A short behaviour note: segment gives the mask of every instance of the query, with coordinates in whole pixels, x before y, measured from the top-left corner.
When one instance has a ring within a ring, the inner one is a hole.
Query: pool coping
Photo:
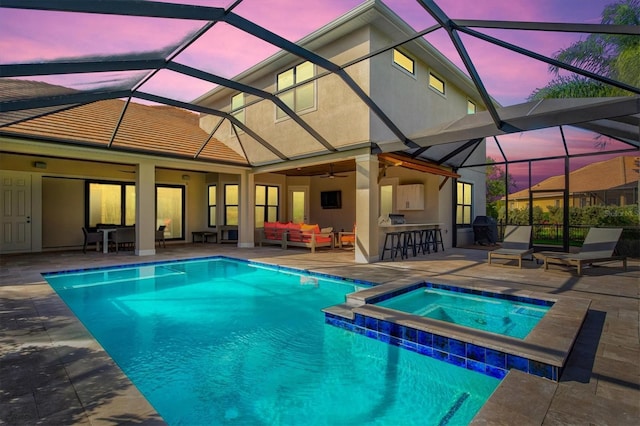
[[[388,331],[388,323],[394,323],[402,327],[412,329],[445,339],[444,345],[448,346],[450,341],[458,346],[462,343],[490,351],[494,357],[506,354],[513,357],[515,364],[528,360],[530,367],[518,368],[526,372],[530,369],[545,370],[531,372],[536,375],[558,381],[591,304],[591,300],[566,296],[556,295],[496,286],[460,284],[454,286],[472,291],[489,292],[518,297],[535,299],[553,302],[553,305],[532,331],[523,339],[514,338],[402,312],[371,304],[371,301],[382,298],[390,294],[400,293],[425,282],[414,278],[384,284],[361,290],[347,295],[345,303],[323,309],[329,323],[341,327],[431,356],[502,379],[511,368],[507,357],[494,365],[483,359],[467,359],[464,347],[456,352],[443,349],[437,352],[435,337],[433,344],[429,344],[433,349],[421,347],[418,343],[420,336],[404,338]],[[362,317],[374,319],[365,325]],[[376,320],[381,322],[378,327]]]
[[[262,261],[258,261],[223,255],[196,257],[179,260],[210,260],[218,258],[260,265],[279,270],[312,275],[341,281],[353,284],[364,284],[372,286],[347,295],[347,303],[325,308],[324,312],[337,312],[344,316],[354,315],[357,310],[369,311],[378,309],[391,310],[377,306],[365,306],[367,301],[387,292],[393,292],[404,287],[426,281],[415,277],[384,284],[378,284],[369,281],[347,278],[314,270],[314,268],[308,269],[284,266]],[[511,370],[506,375],[494,392],[474,418],[471,424],[482,424],[488,419],[496,419],[492,408],[499,401],[508,400],[514,388],[520,392],[524,384],[528,394],[532,392],[545,403],[541,404],[548,407],[557,386],[557,381],[551,381],[515,370]],[[498,292],[502,291],[513,295],[553,301],[555,306],[562,308],[564,304],[573,301],[584,308],[584,315],[578,314],[581,309],[571,312],[577,307],[567,304],[563,310],[553,313],[551,308],[547,315],[551,313],[559,318],[570,318],[575,323],[579,323],[570,339],[573,344],[591,302],[590,300],[563,296],[551,296],[547,293],[540,293],[528,291],[521,291],[503,287],[482,285],[477,287],[457,284],[455,286],[485,291]],[[462,337],[468,330],[453,324],[449,325],[436,320],[429,320],[435,323],[430,325],[432,330],[441,331],[451,337]],[[544,418],[545,410],[531,408],[528,402],[517,409],[520,416],[527,415],[523,419],[532,420],[536,424]],[[162,423],[162,419],[142,395],[138,393],[146,403],[149,418],[154,422]],[[165,261],[136,263],[135,266],[166,263]],[[478,330],[470,334],[487,334],[494,340],[496,335]],[[569,354],[567,350],[563,357],[558,355],[551,358],[566,360]],[[549,346],[544,333],[540,333],[545,346]],[[404,319],[409,324],[415,323],[415,318]],[[481,336],[472,336],[482,343]],[[557,333],[551,326],[548,331]],[[121,373],[125,380],[129,381],[128,377]],[[129,267],[134,266],[130,264],[121,266]],[[82,268],[83,271],[95,268]],[[569,336],[564,337],[565,344]],[[47,284],[51,291],[56,292]],[[562,327],[557,331],[563,331]],[[65,307],[67,306],[59,299]]]

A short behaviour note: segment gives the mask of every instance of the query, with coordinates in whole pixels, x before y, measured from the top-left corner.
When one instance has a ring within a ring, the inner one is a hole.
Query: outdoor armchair
[[[338,233],[338,248],[342,248],[347,245],[353,247],[355,246],[356,234],[356,229],[355,224],[353,230],[354,231],[342,231]]]
[[[100,242],[103,242],[103,233],[96,231],[90,231],[83,227],[82,228],[84,238],[83,249],[83,253],[86,253],[86,251],[88,244],[96,244],[99,249]]]
[[[166,248],[165,233],[166,226],[161,224],[155,232],[155,240],[158,244],[159,248],[161,246],[165,248]]]

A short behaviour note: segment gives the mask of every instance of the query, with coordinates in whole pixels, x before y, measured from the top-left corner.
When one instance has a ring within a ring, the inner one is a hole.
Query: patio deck
[[[553,424],[636,425],[640,418],[640,342],[639,338],[640,260],[632,259],[626,272],[618,265],[590,268],[580,277],[567,268],[555,267],[545,272],[541,266],[526,260],[520,270],[487,266],[485,250],[452,249],[406,260],[365,265],[353,263],[353,251],[321,250],[314,254],[302,249],[281,250],[275,247],[244,249],[215,244],[183,244],[160,249],[155,256],[137,257],[130,253],[62,252],[22,255],[2,255],[0,262],[0,424],[19,425],[46,424],[165,424],[158,415],[41,277],[41,272],[216,255],[225,255],[383,283],[404,279],[426,279],[440,283],[496,286],[592,299],[590,309],[559,383],[511,372],[475,419],[474,424]]]

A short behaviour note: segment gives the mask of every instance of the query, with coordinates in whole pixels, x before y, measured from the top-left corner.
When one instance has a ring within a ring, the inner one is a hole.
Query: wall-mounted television
[[[321,192],[321,207],[324,209],[341,209],[341,191],[337,190],[335,191],[325,191]]]

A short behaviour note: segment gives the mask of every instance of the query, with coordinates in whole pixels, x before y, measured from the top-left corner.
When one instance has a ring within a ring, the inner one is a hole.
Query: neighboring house
[[[568,194],[570,207],[583,207],[599,205],[606,205],[623,206],[638,203],[640,156],[620,156],[606,160],[596,162],[577,169],[569,174],[569,189]],[[524,209],[529,207],[529,192],[533,194],[533,206],[538,207],[545,211],[550,207],[559,207],[563,205],[564,174],[550,177],[531,187],[509,195],[509,209]]]
[[[18,236],[0,247],[1,252],[30,252],[77,247],[82,244],[81,227],[103,221],[137,225],[136,255],[155,254],[154,231],[158,225],[167,225],[167,239],[191,240],[191,232],[224,226],[237,227],[237,236],[228,236],[242,247],[253,247],[257,229],[266,221],[302,221],[350,231],[357,224],[356,260],[364,263],[379,260],[383,235],[378,226],[378,218],[389,213],[404,213],[409,223],[442,223],[445,247],[474,241],[470,226],[474,216],[485,212],[484,167],[457,170],[418,159],[385,157],[384,152],[413,152],[396,134],[394,124],[408,136],[460,118],[482,104],[470,79],[422,38],[345,67],[346,80],[287,52],[274,55],[233,80],[279,95],[281,105],[221,86],[196,100],[200,106],[230,112],[236,124],[209,114],[196,115],[176,108],[144,105],[117,100],[101,101],[1,127],[0,170],[4,189],[23,201],[5,221],[29,217],[15,226]],[[346,64],[389,45],[399,35],[408,36],[414,32],[381,2],[370,1],[300,41],[300,45],[336,63]],[[321,192],[341,191],[341,208],[322,208]],[[467,157],[472,165],[485,162],[483,142]],[[393,123],[392,125],[365,102],[367,97],[373,100]],[[454,149],[443,146],[432,149],[442,157]],[[347,88],[349,80],[355,82],[360,89]],[[295,114],[287,115],[281,107],[288,108]]]

